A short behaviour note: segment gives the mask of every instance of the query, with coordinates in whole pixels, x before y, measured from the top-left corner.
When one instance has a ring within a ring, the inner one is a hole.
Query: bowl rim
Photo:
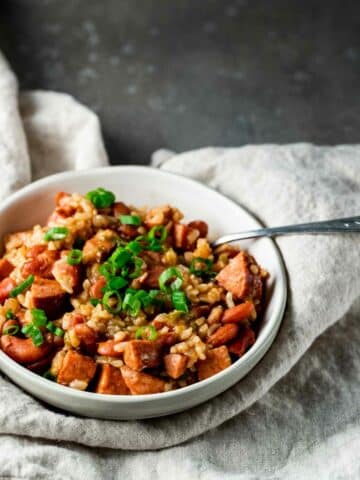
[[[29,380],[40,383],[39,385],[65,396],[81,400],[100,401],[111,403],[127,404],[148,403],[160,399],[173,399],[181,395],[193,393],[204,388],[226,376],[232,372],[249,364],[255,356],[259,358],[246,375],[251,371],[266,353],[275,339],[282,321],[287,301],[288,291],[287,278],[284,263],[278,247],[272,238],[265,239],[271,243],[279,268],[280,281],[282,285],[282,295],[275,305],[271,320],[265,327],[262,342],[257,342],[240,358],[223,370],[208,378],[178,389],[159,393],[135,395],[121,395],[99,394],[94,392],[80,391],[51,381],[29,370],[12,359],[0,349],[0,368],[2,361],[13,370],[23,376],[29,376]],[[182,181],[210,191],[216,196],[233,207],[240,208],[248,216],[261,227],[263,226],[259,220],[243,206],[215,189],[195,179],[179,174],[162,170],[152,166],[133,165],[119,165],[100,167],[74,171],[68,170],[41,178],[19,189],[0,204],[0,219],[4,210],[13,205],[18,201],[42,187],[58,181],[76,177],[92,176],[98,173],[112,174],[116,171],[137,171],[156,175],[176,177]]]

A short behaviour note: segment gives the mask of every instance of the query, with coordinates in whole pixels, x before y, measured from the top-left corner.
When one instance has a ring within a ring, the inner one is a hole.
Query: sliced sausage
[[[86,263],[100,262],[106,257],[116,245],[117,237],[116,233],[109,229],[104,230],[100,230],[90,239],[85,242],[83,249],[83,258],[82,256],[83,263],[88,264]]]
[[[102,298],[104,294],[103,290],[107,282],[106,278],[104,276],[100,275],[91,286],[90,289],[90,296],[93,298],[101,299]]]
[[[208,343],[215,347],[226,344],[237,336],[239,330],[239,326],[233,323],[229,323],[219,327],[208,339]]]
[[[196,220],[188,223],[188,226],[199,231],[200,237],[205,238],[207,237],[208,231],[208,227],[207,223],[201,220]]]
[[[119,345],[120,341],[111,340],[107,340],[109,341],[99,342],[97,348],[97,353],[100,355],[104,356],[117,357],[122,357],[124,352],[116,350],[114,346]]]
[[[35,346],[31,338],[19,338],[15,336],[3,335],[1,338],[1,347],[4,352],[10,357],[17,362],[21,364],[31,364],[42,360],[49,355],[52,349],[51,345],[47,343],[44,343],[38,347]]]
[[[133,340],[128,342],[127,343],[124,352],[124,361],[127,366],[134,370],[139,371],[145,368],[151,368],[160,365],[161,361],[161,350],[160,346],[156,342],[147,340]]]
[[[2,280],[10,275],[11,272],[13,271],[14,267],[11,262],[4,258],[0,259],[0,280]]]
[[[118,217],[122,215],[126,215],[130,213],[130,209],[129,208],[125,203],[121,202],[115,202],[113,205],[113,216]]]
[[[76,335],[80,341],[80,348],[86,353],[90,355],[94,355],[97,349],[97,345],[96,344],[97,340],[97,336],[96,332],[92,329],[85,323],[80,323],[76,325],[75,324],[74,328]]]
[[[243,299],[247,298],[260,299],[262,295],[263,283],[260,274],[254,274],[251,270],[255,271],[259,269],[255,261],[251,256],[244,252],[240,252],[237,256],[230,260],[228,265],[220,271],[216,278],[219,284],[227,290],[231,292],[235,298]]]
[[[164,391],[165,387],[165,382],[158,378],[151,375],[133,370],[126,365],[121,368],[121,372],[124,380],[132,395],[159,393]]]
[[[81,382],[85,388],[94,376],[96,371],[96,362],[89,357],[80,354],[75,351],[71,350],[66,353],[59,372],[57,378],[57,382],[64,385],[70,385],[74,382]]]
[[[59,318],[64,312],[68,304],[68,300],[66,292],[62,288],[59,283],[55,280],[42,279],[36,278],[31,287],[31,294],[33,306],[36,308],[43,309],[49,318]]]
[[[229,344],[228,347],[229,352],[234,354],[240,357],[247,351],[247,349],[255,343],[255,334],[253,330],[248,326],[244,326],[240,331],[239,337]]]
[[[11,291],[16,285],[15,281],[9,277],[7,277],[0,282],[0,303],[2,303],[8,298]]]
[[[187,364],[187,357],[184,355],[175,353],[171,353],[164,356],[164,362],[165,368],[167,373],[171,378],[176,379],[180,377],[185,373]]]
[[[254,304],[250,300],[243,303],[235,306],[226,310],[223,315],[221,321],[224,323],[238,323],[257,318],[256,317],[256,312]]]
[[[120,369],[116,368],[109,364],[103,364],[101,367],[101,371],[95,391],[97,393],[103,394],[120,395],[129,395],[130,392],[124,380]]]
[[[228,350],[226,346],[222,346],[209,351],[205,360],[198,361],[198,379],[202,380],[212,376],[223,370],[231,365],[231,359]]]
[[[147,273],[144,277],[141,283],[143,285],[146,287],[155,289],[160,287],[159,286],[159,278],[160,276],[166,268],[167,267],[165,267],[161,265],[154,265],[149,268],[146,273]]]
[[[156,207],[152,209],[149,210],[146,215],[144,223],[149,228],[156,226],[164,225],[168,223],[171,219],[171,207],[167,205],[160,207]]]
[[[139,235],[137,226],[122,224],[120,224],[118,228],[119,231],[122,237],[128,240],[129,240],[133,239]]]
[[[22,265],[21,272],[23,277],[25,278],[30,275],[35,275],[44,278],[53,278],[52,269],[56,260],[59,258],[59,252],[55,250],[48,250],[46,246],[38,245],[33,247],[27,252],[27,256],[28,260]]]
[[[60,259],[55,262],[51,271],[53,276],[65,291],[70,294],[77,293],[81,288],[81,265],[71,265],[67,263],[66,257]]]

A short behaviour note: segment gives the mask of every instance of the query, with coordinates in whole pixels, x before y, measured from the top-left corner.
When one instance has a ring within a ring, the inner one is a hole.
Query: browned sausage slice
[[[118,357],[122,357],[124,352],[119,350],[115,350],[115,346],[120,344],[121,342],[113,340],[108,340],[103,342],[99,342],[97,348],[97,352],[98,354],[103,356]]]
[[[124,380],[132,395],[159,393],[164,391],[165,387],[165,382],[158,378],[151,375],[133,370],[127,366],[121,367],[121,371]]]
[[[52,348],[50,344],[44,343],[38,347],[35,346],[31,338],[19,338],[14,336],[4,335],[1,338],[1,347],[4,352],[10,357],[17,362],[23,364],[30,364],[38,362],[48,356]]]
[[[216,278],[219,284],[227,290],[232,293],[235,298],[243,299],[248,298],[260,299],[262,294],[262,280],[260,274],[254,274],[249,267],[253,266],[259,271],[258,267],[254,260],[246,252],[240,252],[237,256],[230,260],[229,264],[220,271]]]
[[[191,228],[198,230],[200,234],[200,237],[205,238],[207,237],[208,231],[208,227],[207,223],[201,220],[196,220],[188,223],[188,226]]]
[[[226,344],[237,336],[239,329],[238,325],[233,323],[229,323],[219,327],[208,339],[208,343],[215,347]]]
[[[254,304],[250,300],[243,303],[235,306],[226,310],[223,315],[221,321],[224,323],[238,323],[257,318],[256,317],[256,312]]]
[[[0,303],[2,303],[8,298],[11,291],[16,285],[15,281],[9,277],[7,277],[0,282]]]
[[[226,346],[222,346],[211,350],[207,353],[207,358],[198,362],[198,376],[199,380],[202,380],[212,376],[230,366],[231,364],[231,359]]]
[[[124,381],[121,371],[117,368],[109,364],[103,364],[101,368],[101,372],[99,378],[95,391],[97,393],[103,394],[120,395],[129,395],[130,392]]]
[[[150,267],[146,273],[147,273],[142,282],[142,283],[145,287],[152,288],[154,289],[159,288],[159,278],[165,269],[165,267],[161,265],[155,265]]]
[[[52,269],[52,273],[54,277],[64,290],[68,293],[72,294],[78,292],[81,287],[81,265],[72,265],[68,264],[66,258],[62,258],[55,262]]]
[[[244,326],[240,331],[239,337],[228,345],[229,352],[234,354],[240,357],[247,351],[247,349],[255,343],[255,334],[253,330],[248,326]]]
[[[82,259],[85,264],[90,263],[97,261],[99,262],[103,260],[105,256],[111,252],[111,251],[116,245],[117,236],[116,233],[109,229],[104,230],[100,230],[91,238],[85,242],[83,249],[83,255]]]
[[[9,276],[12,271],[13,271],[14,267],[11,262],[4,258],[0,259],[0,280],[1,280]]]
[[[97,336],[96,332],[92,329],[85,323],[78,323],[74,328],[76,335],[80,341],[80,348],[86,353],[90,355],[94,355],[96,351],[97,347],[96,343],[97,341]]]
[[[29,275],[36,275],[40,277],[47,278],[53,278],[52,269],[56,260],[57,260],[59,256],[59,252],[55,250],[47,250],[45,246],[40,245],[36,245],[30,249],[26,255],[28,259],[23,265],[21,269],[22,276],[25,278]]]
[[[150,368],[158,366],[161,362],[161,348],[158,343],[152,341],[146,340],[133,340],[128,342],[127,343],[124,352],[124,361],[127,366],[134,370],[140,371],[145,368]]]
[[[165,368],[167,373],[171,378],[176,379],[180,377],[185,373],[187,364],[187,356],[180,354],[173,353],[175,354],[170,353],[170,354],[164,356],[164,360]]]
[[[107,282],[106,278],[104,276],[100,275],[91,286],[90,289],[90,294],[92,298],[102,299],[100,298],[102,298],[104,294],[103,290]]]
[[[43,309],[49,318],[59,318],[64,311],[67,305],[67,294],[62,288],[56,280],[52,280],[36,278],[31,287],[31,293],[33,306],[36,308]]]
[[[76,381],[81,382],[83,387],[85,387],[80,389],[85,389],[90,381],[94,377],[96,370],[96,362],[89,357],[80,354],[75,351],[71,350],[66,353],[61,367],[57,378],[57,382],[64,385],[70,385]]]

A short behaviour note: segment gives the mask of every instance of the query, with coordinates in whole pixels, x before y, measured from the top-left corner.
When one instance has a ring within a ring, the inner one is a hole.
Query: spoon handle
[[[352,217],[323,221],[299,224],[276,227],[266,228],[242,232],[230,234],[222,236],[213,242],[213,246],[218,246],[225,243],[230,243],[239,240],[261,237],[270,237],[282,235],[299,234],[317,234],[340,233],[352,233],[356,232],[360,233],[360,216]]]

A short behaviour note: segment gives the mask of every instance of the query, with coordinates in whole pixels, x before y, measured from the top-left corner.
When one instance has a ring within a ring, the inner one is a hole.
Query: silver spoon
[[[270,237],[282,235],[299,234],[317,234],[340,233],[353,233],[355,232],[360,233],[360,216],[345,218],[331,220],[299,224],[259,229],[229,234],[220,237],[212,243],[213,248],[223,244],[245,239],[261,237]]]

